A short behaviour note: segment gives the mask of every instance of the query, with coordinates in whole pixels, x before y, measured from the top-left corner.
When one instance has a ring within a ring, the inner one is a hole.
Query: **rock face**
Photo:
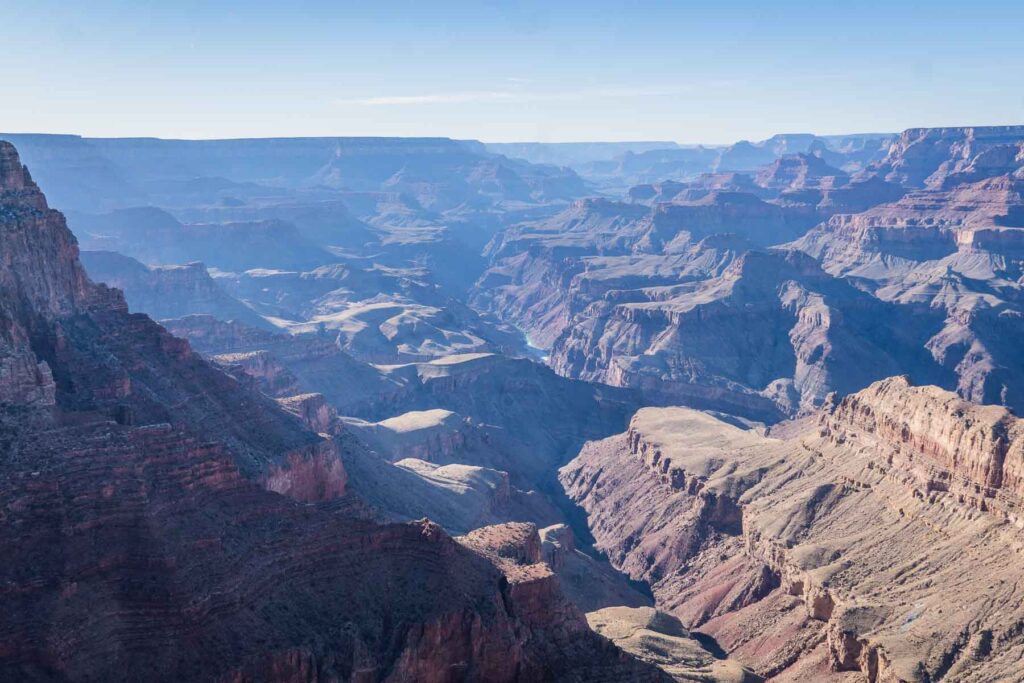
[[[490,451],[501,451],[502,432],[489,425],[479,424],[450,410],[436,409],[411,411],[375,422],[351,418],[343,418],[347,429],[358,434],[363,441],[391,461],[409,458],[440,464],[448,464],[472,462],[482,464],[490,455],[497,464],[498,458]]]
[[[544,560],[558,576],[562,589],[576,606],[588,613],[611,606],[628,607],[647,607],[653,604],[652,597],[641,591],[642,586],[632,585],[620,574],[611,569],[608,564],[577,548],[573,530],[565,524],[555,524],[539,530]]]
[[[328,261],[330,256],[299,233],[295,225],[281,220],[232,221],[219,224],[205,223],[183,224],[166,212],[156,208],[144,207],[117,210],[106,214],[71,214],[71,226],[85,249],[95,251],[114,251],[153,265],[172,265],[198,261],[223,270],[243,270],[256,267],[289,268],[314,267]]]
[[[331,431],[344,447],[343,458],[350,490],[373,509],[377,517],[387,520],[408,521],[425,514],[452,533],[465,533],[482,526],[517,520],[547,525],[561,520],[561,512],[542,494],[514,486],[509,472],[486,467],[456,463],[443,465],[407,457],[388,463],[383,454],[369,450],[341,425],[335,425]]]
[[[905,130],[890,146],[887,156],[876,165],[865,170],[866,174],[881,175],[905,185],[938,189],[946,189],[961,183],[1012,172],[1021,166],[1024,137],[1024,126],[1000,126],[996,127],[922,128]]]
[[[450,356],[426,363],[374,366],[357,362],[331,342],[314,335],[286,335],[263,332],[238,323],[222,323],[207,316],[194,316],[166,323],[242,381],[276,398],[317,432],[331,433],[347,444],[343,454],[350,489],[370,504],[384,519],[405,520],[428,516],[453,532],[462,533],[477,526],[518,519],[544,526],[564,521],[556,506],[558,491],[553,472],[589,438],[600,438],[621,429],[638,403],[632,393],[566,379],[532,361],[485,354]]]
[[[88,281],[73,238],[7,144],[0,148],[0,546],[7,551],[0,594],[0,678],[92,680],[145,677],[151,660],[167,680],[657,680],[665,667],[678,679],[762,676],[782,681],[980,681],[1014,679],[1021,654],[1019,572],[1022,429],[1008,409],[1024,407],[1024,360],[1018,347],[1024,318],[1024,128],[908,130],[900,136],[783,136],[721,148],[637,147],[610,163],[591,148],[572,162],[598,184],[585,188],[573,171],[499,157],[472,141],[373,139],[187,141],[25,138],[44,178],[54,179],[82,244],[109,250],[84,256],[102,286]],[[592,621],[647,665],[593,635],[583,614],[625,605]]]
[[[622,386],[643,387],[647,395],[771,421],[783,414],[809,410],[821,403],[829,391],[850,392],[893,373],[911,371],[924,381],[940,378],[941,369],[922,348],[937,320],[926,318],[922,329],[888,327],[885,322],[897,318],[896,309],[824,273],[815,261],[797,252],[748,252],[737,259],[716,278],[693,284],[652,288],[618,302],[611,294],[585,308],[576,324],[555,342],[550,363],[559,374]]]
[[[54,404],[55,386],[49,365],[33,353],[30,329],[14,322],[25,319],[35,307],[51,314],[66,312],[88,297],[84,272],[74,267],[75,245],[67,234],[48,235],[47,220],[59,220],[56,212],[50,214],[42,197],[27,171],[20,163],[14,147],[0,144],[0,195],[4,208],[0,215],[4,246],[0,276],[0,310],[6,322],[0,334],[0,403],[39,405]],[[24,278],[22,273],[38,272],[41,278],[51,278],[60,284],[51,291],[39,280]]]
[[[61,214],[50,210],[9,144],[0,142],[0,302],[4,322],[0,330],[0,511],[0,545],[7,559],[0,570],[0,678],[7,680],[422,680],[597,680],[613,671],[612,680],[666,680],[660,669],[638,662],[549,605],[558,589],[509,591],[510,582],[493,563],[455,542],[433,523],[381,525],[351,517],[339,445],[304,428],[303,420],[212,366],[144,315],[130,314],[119,292],[89,282]]]
[[[881,381],[766,439],[689,409],[644,409],[635,416],[628,433],[588,445],[560,475],[568,493],[586,509],[598,547],[631,576],[650,580],[659,607],[715,638],[730,655],[765,676],[788,681],[842,680],[852,670],[868,681],[973,681],[1013,679],[1024,644],[1019,635],[1018,561],[1022,422],[1002,407],[972,405],[937,387],[914,387],[904,377]]]
[[[550,352],[549,363],[562,375],[641,389],[649,403],[677,402],[768,421],[813,410],[830,391],[853,392],[882,377],[901,373],[948,388],[973,401],[1024,408],[1024,368],[1015,347],[1004,341],[1020,337],[1024,233],[1024,127],[907,130],[871,162],[853,170],[821,146],[802,151],[800,136],[775,142],[792,153],[774,154],[757,173],[719,171],[679,181],[665,180],[630,188],[625,202],[583,199],[559,215],[505,228],[491,243],[492,264],[477,284],[473,302],[525,330],[533,344]],[[752,263],[794,263],[793,249],[810,254],[821,265],[780,268],[768,276]],[[752,159],[774,145],[733,148],[731,154]],[[784,237],[814,224],[802,237],[785,245]],[[747,252],[769,246],[769,256]]]
[[[833,167],[820,157],[805,152],[793,155],[780,157],[757,173],[754,180],[758,186],[782,191],[791,189],[798,190],[817,188],[828,188],[845,184],[849,178],[848,174],[841,170]]]
[[[547,525],[562,519],[562,514],[544,494],[514,486],[509,472],[464,462],[489,462],[505,458],[500,441],[491,445],[487,434],[478,444],[472,436],[474,426],[469,420],[462,423],[471,437],[465,441],[447,430],[463,421],[452,413],[448,426],[431,414],[447,411],[427,411],[399,416],[376,424],[352,418],[341,418],[321,394],[294,395],[278,399],[278,403],[318,433],[331,436],[340,447],[347,489],[357,501],[347,500],[346,504],[356,506],[369,517],[389,521],[409,521],[427,517],[451,533],[464,533],[482,526],[517,520]],[[446,458],[438,443],[438,438],[455,446]],[[415,426],[399,436],[390,433],[400,426]],[[270,483],[284,485],[293,483],[295,478],[284,477]],[[418,453],[447,464],[410,457],[412,453]],[[506,466],[515,465],[515,460],[504,460]],[[515,469],[517,482],[524,477]],[[605,572],[617,577],[606,565]]]
[[[545,366],[524,358],[510,358],[495,354],[459,354],[424,362],[393,365],[371,365],[356,361],[330,340],[314,335],[288,335],[269,333],[237,323],[222,323],[204,315],[166,322],[171,331],[188,339],[196,349],[217,359],[237,375],[250,378],[266,393],[281,399],[297,393],[320,393],[339,414],[346,416],[347,429],[390,460],[400,460],[402,453],[444,464],[459,463],[509,471],[514,483],[527,491],[550,479],[554,465],[561,464],[588,439],[604,437],[623,427],[639,404],[634,392],[562,378]]]
[[[678,681],[714,681],[724,683],[757,683],[763,679],[733,662],[718,660],[684,629],[677,618],[649,607],[611,607],[587,614],[587,620],[598,633],[608,638],[628,652],[632,653],[644,660],[657,664]]]
[[[143,312],[157,320],[176,318],[198,314],[210,315],[225,321],[237,320],[256,327],[271,328],[270,324],[251,309],[229,295],[210,276],[204,264],[196,262],[181,265],[148,267],[132,258],[113,252],[83,251],[80,257],[91,279],[123,291],[131,311]]]
[[[46,201],[20,163],[12,146],[0,144],[0,200],[4,247],[0,291],[5,322],[2,339],[3,366],[14,369],[6,372],[0,402],[16,406],[54,403],[65,411],[90,411],[126,423],[150,423],[186,420],[201,421],[219,432],[220,438],[236,447],[243,471],[256,472],[276,462],[284,452],[316,443],[297,423],[278,413],[267,399],[240,390],[233,380],[213,370],[182,341],[171,336],[143,315],[130,315],[119,292],[90,283],[79,261],[77,246],[60,213],[47,208]],[[168,407],[172,405],[181,405],[173,415]]]
[[[355,414],[375,419],[438,408],[446,409],[473,420],[476,424],[497,427],[485,431],[491,438],[490,459],[479,464],[508,471],[516,484],[528,490],[556,486],[552,476],[555,464],[564,463],[587,438],[600,438],[625,424],[637,405],[637,396],[628,391],[562,378],[544,366],[526,359],[514,359],[488,354],[468,354],[443,358],[431,362],[377,367],[391,380],[404,383],[402,389],[362,408]]]
[[[608,295],[612,289],[637,289],[706,278],[719,274],[739,250],[778,243],[803,233],[818,220],[813,206],[782,206],[766,202],[749,193],[715,190],[692,200],[646,206],[599,199],[578,201],[556,217],[512,227],[496,237],[488,249],[493,263],[476,284],[473,303],[522,328],[534,345],[548,349],[589,303]]]
[[[593,644],[604,644],[607,654],[594,661],[579,663],[580,681],[617,681],[636,676],[636,661],[626,657],[622,651],[612,647],[610,642],[594,634],[589,628],[585,616],[561,595],[557,576],[541,558],[541,545],[535,525],[513,523],[481,528],[457,539],[460,543],[486,556],[501,570],[508,581],[508,594],[517,606],[517,616],[530,628],[544,634],[553,634],[556,638],[548,645],[561,650],[558,655],[572,659],[588,654],[580,647],[567,651],[563,649],[575,637]],[[657,667],[657,677],[652,675],[651,680],[672,680]],[[617,653],[621,661],[616,663],[613,653]],[[561,680],[553,670],[553,680]]]
[[[898,137],[787,135],[721,149],[671,149],[671,154],[714,157],[703,170],[678,180],[656,177],[627,191],[623,200],[585,199],[540,188],[560,177],[557,170],[492,157],[476,145],[437,140],[240,141],[190,145],[161,141],[76,141],[67,154],[89,150],[137,176],[160,206],[75,215],[84,241],[114,238],[118,249],[159,260],[205,258],[221,289],[284,331],[327,341],[366,364],[404,364],[467,353],[530,354],[514,325],[566,376],[639,388],[649,402],[684,402],[768,421],[811,410],[831,391],[852,392],[883,376],[902,372],[955,390],[971,400],[1021,407],[1024,373],[1007,340],[1019,334],[1020,224],[1020,128],[911,130]],[[748,277],[746,252],[785,243],[820,260],[827,277],[805,283],[806,268],[790,279]],[[740,321],[748,304],[758,311],[752,326],[774,342],[763,356],[755,338],[722,328],[730,343],[711,349],[693,337],[695,311],[703,311],[709,297]],[[142,277],[134,294],[152,314],[167,300],[159,283]],[[181,313],[234,314],[197,291]],[[300,391],[321,391],[343,413],[348,409],[328,389],[303,386]],[[32,138],[33,150],[71,143]],[[745,296],[718,296],[742,279]],[[465,290],[481,272],[468,302]]]
[[[1023,368],[1016,347],[1006,345],[1005,340],[1020,336],[1024,311],[1020,278],[1024,264],[1024,182],[1012,175],[1000,175],[946,189],[926,189],[913,192],[898,202],[882,205],[860,214],[836,216],[792,244],[819,259],[827,272],[856,282],[880,299],[898,304],[916,317],[932,316],[938,321],[924,344],[936,362],[951,372],[956,380],[947,385],[973,401],[1009,405],[1019,410],[1024,404],[1020,391]]]
[[[335,340],[325,335],[292,335],[259,329],[237,321],[224,322],[208,315],[192,315],[163,322],[172,333],[188,340],[197,351],[209,355],[237,376],[254,379],[263,392],[276,398],[283,398],[300,393],[320,393],[343,414],[351,414],[360,405],[377,400],[399,389],[400,385],[390,382],[374,367],[356,360],[339,348]]]
[[[486,150],[513,158],[523,159],[532,163],[551,164],[562,166],[574,167],[614,157],[627,152],[637,153],[650,150],[670,149],[679,147],[676,143],[667,141],[640,141],[638,142],[593,142],[543,143],[485,143]]]
[[[240,273],[217,273],[216,285],[261,316],[256,325],[265,327],[270,320],[280,331],[330,337],[340,349],[362,361],[376,363],[395,363],[422,360],[459,353],[500,351],[514,355],[525,355],[520,334],[509,325],[503,325],[445,294],[421,268],[392,269],[354,259],[338,257],[335,262],[306,271],[267,269],[253,269]],[[176,317],[208,313],[222,320],[230,320],[230,310],[211,310],[200,301],[189,301]],[[156,297],[155,286],[149,284],[146,296]],[[252,326],[252,320],[237,318]]]
[[[823,430],[834,441],[843,441],[848,430],[861,430],[876,435],[879,440],[925,456],[916,462],[911,454],[901,466],[924,491],[946,491],[954,494],[959,503],[998,514],[1017,526],[1016,500],[1024,496],[1021,468],[1024,464],[1024,422],[1002,407],[970,405],[957,397],[934,387],[911,387],[904,378],[895,378],[874,385],[841,401],[832,414],[822,420]]]
[[[57,207],[67,212],[69,224],[86,250],[116,251],[150,265],[179,265],[200,260],[219,275],[257,270],[291,271],[295,276],[344,261],[350,270],[419,271],[450,296],[461,297],[487,264],[479,251],[504,224],[554,213],[588,191],[579,177],[569,169],[530,163],[490,153],[480,143],[443,139],[329,138],[201,141],[78,138],[74,136],[9,135],[47,184]],[[282,305],[290,292],[272,292],[253,304]],[[379,294],[391,299],[398,291],[380,288],[366,299]],[[290,322],[306,323],[310,319],[281,316]],[[344,290],[346,283],[339,281],[333,289]],[[340,312],[336,307],[318,314]]]
[[[9,514],[0,546],[17,550],[19,558],[5,565],[4,653],[0,668],[10,680],[85,680],[114,677],[172,680],[204,678],[289,680],[307,670],[312,679],[350,678],[363,670],[373,677],[430,680],[431,663],[412,656],[439,628],[451,637],[449,654],[433,650],[434,661],[464,662],[483,677],[515,678],[516,637],[502,604],[495,573],[429,529],[410,526],[377,527],[295,505],[240,478],[227,453],[167,427],[124,428],[94,426],[40,433],[20,446],[32,455],[30,469],[6,482],[2,493]],[[440,608],[426,606],[414,593],[389,590],[380,577],[416,582]],[[480,624],[479,605],[456,596],[489,595],[493,617]],[[372,617],[376,614],[404,614],[410,625],[391,626]],[[342,625],[330,646],[316,636],[327,623]],[[395,655],[384,648],[396,637],[402,644]],[[351,606],[352,595],[358,595],[371,610]],[[498,638],[491,647],[485,644],[487,630]],[[53,633],[61,634],[59,644],[46,644]],[[414,577],[401,566],[418,566]],[[413,661],[395,662],[398,653]]]

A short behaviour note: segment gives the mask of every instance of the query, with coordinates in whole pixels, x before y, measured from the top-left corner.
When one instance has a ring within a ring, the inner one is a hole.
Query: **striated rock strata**
[[[193,314],[207,314],[222,320],[237,320],[256,327],[270,328],[270,324],[249,308],[226,293],[209,274],[205,266],[198,262],[181,265],[148,267],[133,259],[114,252],[84,251],[80,257],[91,279],[122,291],[132,311],[144,313],[157,320],[182,317]]]
[[[555,608],[557,589],[510,591],[510,580],[488,559],[457,543],[433,523],[380,525],[353,517],[339,445],[304,428],[317,411],[295,408],[295,415],[211,365],[144,315],[130,314],[119,292],[90,283],[78,259],[77,246],[60,213],[50,210],[11,146],[0,142],[0,497],[0,605],[0,679],[25,681],[182,680],[257,681],[668,680],[658,668],[636,660]]]
[[[924,349],[925,340],[940,326],[938,318],[924,316],[913,325],[892,325],[898,318],[897,309],[822,271],[817,262],[800,252],[750,251],[737,258],[717,277],[699,282],[650,287],[631,294],[611,292],[585,309],[574,325],[554,342],[550,363],[561,374],[620,386],[641,387],[648,396],[701,408],[722,410],[766,421],[819,406],[830,391],[850,392],[862,388],[874,380],[902,371],[927,381],[944,380],[943,371]]]
[[[589,444],[560,474],[567,493],[585,509],[598,548],[631,577],[650,581],[659,607],[714,638],[736,660],[778,681],[983,681],[1015,679],[1024,650],[1020,557],[1022,541],[1020,470],[1024,461],[1024,423],[1002,407],[976,406],[936,387],[916,387],[898,377],[880,381],[800,422],[784,425],[767,438],[685,408],[640,410],[625,434]]]

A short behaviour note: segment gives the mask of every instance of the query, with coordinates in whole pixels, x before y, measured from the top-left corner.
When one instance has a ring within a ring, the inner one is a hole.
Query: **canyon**
[[[560,473],[569,495],[584,506],[599,548],[630,576],[650,582],[660,607],[711,636],[737,660],[774,681],[846,680],[844,672],[857,672],[850,680],[891,681],[957,680],[964,681],[1012,680],[1019,672],[1021,597],[1017,591],[1020,515],[1021,420],[1001,407],[972,405],[937,387],[915,387],[900,377],[882,380],[779,432],[761,436],[688,408],[646,408],[638,412],[625,433],[589,444]]]
[[[884,157],[850,174],[807,154],[782,157],[756,174],[704,174],[690,180],[633,188],[625,200],[583,200],[552,219],[521,223],[495,238],[488,248],[494,261],[476,285],[474,304],[518,325],[551,356],[551,367],[566,376],[667,394],[652,400],[682,402],[764,421],[803,414],[821,405],[831,390],[847,394],[886,376],[907,373],[918,383],[937,384],[976,401],[1022,407],[1016,393],[1021,358],[1010,340],[1019,335],[1021,193],[1023,127],[986,129],[910,130],[895,138]]]
[[[50,209],[10,144],[0,144],[0,228],[3,240],[0,412],[4,448],[0,489],[3,508],[2,547],[9,551],[3,567],[0,672],[9,680],[437,680],[668,680],[662,671],[629,656],[592,632],[552,583],[457,540],[434,523],[382,524],[367,519],[360,501],[351,496],[340,443],[309,430],[302,419],[214,367],[143,314],[130,314],[119,291],[91,283],[79,261],[77,246],[60,213]]]
[[[975,682],[1018,679],[1024,648],[1020,563],[1024,472],[1024,353],[1024,125],[857,135],[788,134],[718,146],[666,143],[490,143],[442,138],[290,138],[204,141],[0,134],[0,545],[10,559],[0,577],[0,678],[16,680],[465,681]]]

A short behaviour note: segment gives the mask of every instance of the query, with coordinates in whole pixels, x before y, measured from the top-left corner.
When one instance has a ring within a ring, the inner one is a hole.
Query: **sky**
[[[671,140],[683,143],[726,143],[784,132],[842,133],[899,131],[907,127],[1024,124],[1024,2],[993,1],[710,1],[706,2],[502,1],[251,2],[0,1],[0,132],[72,133],[96,137],[220,138],[323,135],[440,136],[496,142],[521,141]]]

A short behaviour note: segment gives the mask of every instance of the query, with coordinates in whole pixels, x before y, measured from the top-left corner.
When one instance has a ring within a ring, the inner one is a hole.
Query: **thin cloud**
[[[509,92],[495,91],[481,92],[444,93],[420,95],[406,95],[343,99],[338,102],[342,104],[352,104],[368,106],[413,105],[459,103],[516,99],[516,94]]]
[[[396,95],[337,99],[337,103],[343,105],[374,106],[405,106],[503,101],[510,102],[565,101],[601,98],[628,98],[675,95],[691,90],[690,86],[667,87],[583,89],[552,92],[533,92],[518,90],[476,91],[414,95]]]

